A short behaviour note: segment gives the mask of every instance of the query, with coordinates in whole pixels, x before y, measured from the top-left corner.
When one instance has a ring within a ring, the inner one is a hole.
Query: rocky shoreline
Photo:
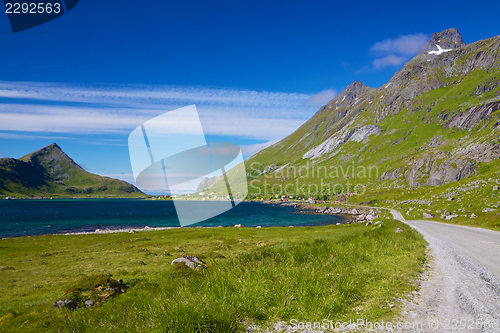
[[[358,223],[364,223],[371,222],[378,217],[380,211],[376,208],[351,208],[340,206],[325,206],[319,207],[306,204],[286,203],[281,203],[281,205],[286,206],[292,206],[297,209],[303,214],[318,214],[341,215],[348,220],[347,224]]]

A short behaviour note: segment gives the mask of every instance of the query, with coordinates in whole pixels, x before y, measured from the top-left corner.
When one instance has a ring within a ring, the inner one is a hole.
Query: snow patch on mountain
[[[439,49],[436,51],[428,51],[428,54],[434,54],[439,55],[445,52],[448,52],[453,50],[451,49],[442,49],[440,45],[436,44],[434,45]]]

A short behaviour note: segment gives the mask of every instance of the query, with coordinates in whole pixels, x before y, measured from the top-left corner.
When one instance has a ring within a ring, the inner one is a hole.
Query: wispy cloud
[[[393,53],[400,54],[411,55],[415,54],[420,51],[425,44],[429,38],[427,34],[418,33],[420,34],[401,35],[397,38],[393,39],[386,39],[376,43],[372,46],[371,51],[375,52],[386,53]]]
[[[271,108],[283,109],[300,107],[304,101],[312,96],[308,94],[275,92],[260,92],[248,90],[240,90],[217,88],[193,87],[163,86],[131,85],[108,85],[72,86],[65,84],[29,82],[0,82],[0,97],[21,99],[40,100],[51,102],[91,103],[102,104],[109,107],[114,106],[132,108],[173,108],[193,104],[204,107],[217,107],[217,109],[240,108],[257,110]]]
[[[418,53],[428,40],[429,36],[422,33],[417,34],[401,35],[396,38],[390,38],[374,43],[369,51],[377,57],[372,62],[372,70],[379,70],[391,66],[399,66],[417,53]]]
[[[337,95],[336,91],[332,89],[328,89],[321,92],[312,96],[306,100],[303,104],[305,106],[320,107],[326,104],[331,100]]]
[[[386,57],[376,59],[372,62],[373,68],[374,69],[376,70],[381,69],[385,67],[392,66],[398,66],[400,65],[407,60],[407,57],[402,56],[390,55],[384,56]]]
[[[0,131],[19,132],[36,132],[78,134],[127,134],[145,121],[171,110],[191,104],[196,104],[206,134],[252,138],[271,141],[284,137],[292,132],[313,115],[317,108],[335,95],[335,91],[328,90],[315,95],[295,93],[272,92],[196,87],[95,85],[85,86],[51,83],[13,82],[0,82],[0,96],[4,102],[0,107]],[[181,131],[190,124],[179,123],[176,130]]]
[[[51,136],[35,135],[31,135],[12,133],[8,133],[0,132],[0,138],[7,139],[45,139],[58,140],[71,139],[67,137],[57,136]]]
[[[245,145],[241,147],[243,155],[246,156],[250,156],[272,145],[277,142],[279,141],[277,140],[273,140],[264,143],[249,145]]]

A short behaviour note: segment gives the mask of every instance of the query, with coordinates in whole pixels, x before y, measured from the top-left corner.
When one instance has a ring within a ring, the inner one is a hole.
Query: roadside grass
[[[394,318],[398,311],[397,298],[403,297],[416,288],[416,280],[424,265],[426,243],[418,233],[397,221],[382,218],[383,226],[367,226],[363,224],[288,228],[190,228],[148,232],[71,236],[58,235],[7,239],[0,240],[0,305],[0,330],[8,332],[76,332],[99,331],[147,332],[240,332],[251,323],[265,327],[277,321],[294,319],[310,321],[318,321],[325,318],[335,321],[361,318],[374,319]],[[123,279],[128,288],[124,293],[111,298],[105,303],[90,309],[81,308],[74,311],[49,307],[57,299],[64,298],[65,290],[83,287],[78,285],[83,278],[97,274],[112,274],[114,280]],[[197,271],[177,269],[170,265],[170,260],[183,255],[200,256],[209,265],[208,269]],[[394,233],[396,226],[402,226],[404,232]]]

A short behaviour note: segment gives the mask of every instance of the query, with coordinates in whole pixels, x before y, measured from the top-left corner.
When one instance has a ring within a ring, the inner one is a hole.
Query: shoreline
[[[174,229],[189,228],[257,228],[255,229],[273,227],[305,227],[311,225],[298,225],[268,226],[251,226],[247,227],[240,224],[233,225],[221,226],[189,226],[183,227],[179,226],[163,227],[151,227],[147,226],[143,227],[120,227],[116,229],[110,229],[110,227],[103,229],[97,228],[93,231],[82,231],[68,232],[52,233],[37,235],[28,235],[9,237],[1,237],[0,239],[7,239],[25,237],[35,237],[53,235],[63,235],[67,236],[76,235],[89,235],[104,234],[127,233],[134,233],[148,231],[157,231]],[[351,218],[354,214],[342,211],[343,207],[339,208],[332,206],[319,206],[321,207],[295,202],[276,202],[254,201],[244,201],[247,202],[254,202],[264,204],[271,204],[277,206],[292,206],[296,209],[298,214],[307,214],[316,215],[325,214],[339,216],[343,219],[343,223],[327,224],[319,224],[318,226],[350,224],[355,223],[362,223],[365,221],[357,221]]]

